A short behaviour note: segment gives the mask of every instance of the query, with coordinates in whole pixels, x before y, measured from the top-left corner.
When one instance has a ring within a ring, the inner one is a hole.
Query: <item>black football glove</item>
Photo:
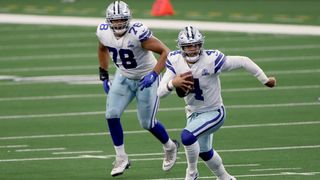
[[[102,81],[106,80],[109,81],[109,76],[108,71],[100,67],[99,68],[99,77],[101,81]]]
[[[108,94],[109,90],[110,90],[109,77],[108,71],[104,70],[103,68],[99,67],[99,77],[102,82],[103,80],[103,85],[105,93]]]

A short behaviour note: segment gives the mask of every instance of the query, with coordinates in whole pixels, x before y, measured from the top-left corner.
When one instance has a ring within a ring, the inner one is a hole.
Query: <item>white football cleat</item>
[[[129,169],[130,165],[130,160],[129,162],[128,156],[116,156],[116,160],[113,163],[114,166],[111,172],[111,176],[117,176],[123,174],[126,169]]]
[[[197,179],[199,175],[198,171],[193,172],[189,172],[187,168],[186,173],[186,175],[185,180],[197,180]]]
[[[165,150],[164,148],[164,156],[163,165],[162,167],[163,171],[167,171],[171,169],[175,163],[177,158],[177,154],[179,146],[180,146],[178,141],[174,140],[171,140],[174,142],[175,146],[174,145],[173,149]]]

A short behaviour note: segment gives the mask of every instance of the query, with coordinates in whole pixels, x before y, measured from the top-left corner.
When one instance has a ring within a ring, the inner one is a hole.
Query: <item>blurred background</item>
[[[240,22],[256,22],[273,23],[320,25],[319,10],[319,1],[315,0],[308,0],[304,1],[296,0],[216,0],[202,0],[198,1],[186,0],[170,0],[171,3],[174,8],[174,16],[158,17],[162,19],[185,19],[190,20],[213,21]],[[38,0],[2,0],[0,3],[0,13],[18,13],[44,15],[74,16],[93,17],[105,17],[105,6],[113,1],[89,0],[50,0],[46,1]],[[153,18],[150,13],[152,6],[155,1],[151,0],[126,0],[132,10],[134,18]]]

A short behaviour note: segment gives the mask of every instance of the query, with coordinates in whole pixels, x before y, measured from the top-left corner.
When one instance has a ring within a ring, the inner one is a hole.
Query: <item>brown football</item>
[[[190,93],[191,90],[185,91],[181,88],[175,88],[177,95],[182,98],[186,96]],[[187,72],[182,74],[181,73],[181,77],[187,76],[188,75],[193,73],[190,71]],[[194,80],[193,76],[189,76],[191,77],[187,77],[186,80],[191,82],[195,81]]]

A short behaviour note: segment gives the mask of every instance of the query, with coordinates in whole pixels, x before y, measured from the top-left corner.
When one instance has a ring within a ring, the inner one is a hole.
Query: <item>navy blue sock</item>
[[[213,149],[212,149],[207,152],[203,152],[198,155],[202,158],[202,160],[206,161],[210,160],[213,156],[214,152],[213,154]]]
[[[124,140],[123,135],[123,131],[122,126],[120,122],[120,118],[110,118],[112,119],[107,119],[109,130],[111,136],[113,141],[113,143],[115,146],[119,146],[123,144]]]
[[[168,142],[169,138],[168,134],[165,129],[163,125],[158,121],[157,122],[153,128],[149,129],[149,130],[162,144],[166,144],[164,143]]]

